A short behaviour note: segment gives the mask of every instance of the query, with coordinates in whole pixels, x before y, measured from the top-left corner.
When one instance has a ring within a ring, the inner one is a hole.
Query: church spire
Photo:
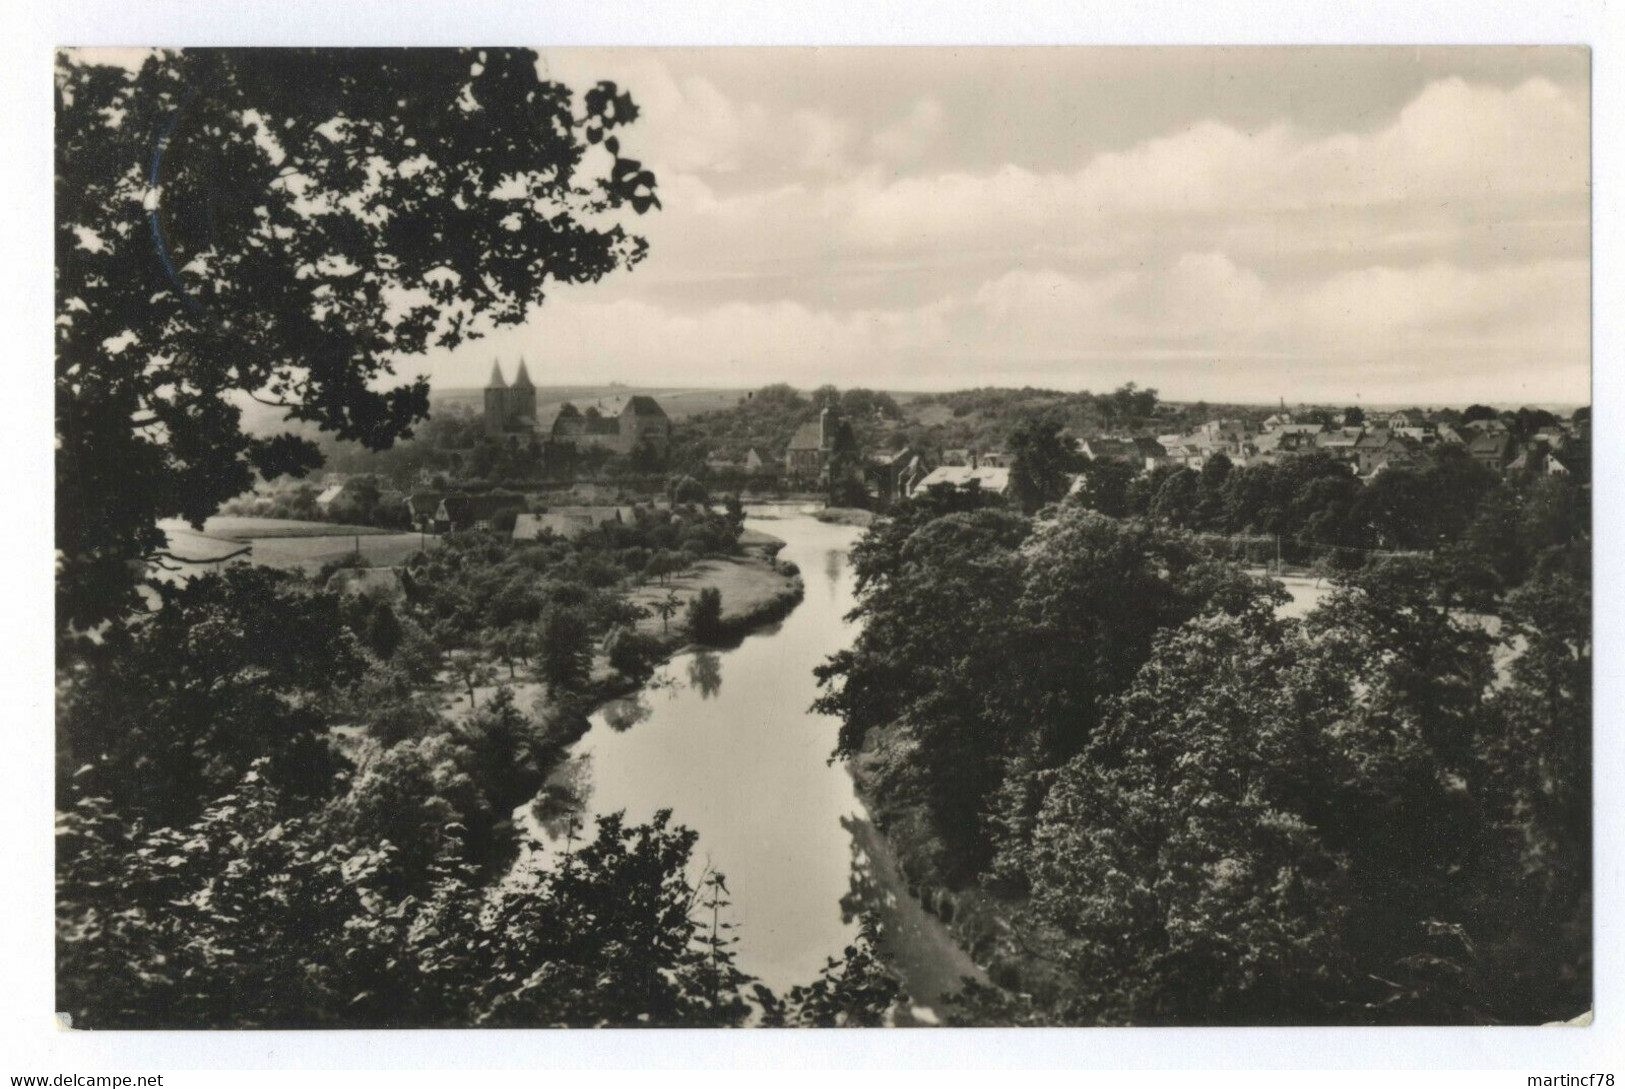
[[[533,388],[523,357],[521,356],[519,362],[517,374],[513,384],[513,388],[520,389],[528,389]]]
[[[503,389],[507,388],[507,384],[504,379],[500,367],[499,362],[494,359],[492,372],[486,389]]]

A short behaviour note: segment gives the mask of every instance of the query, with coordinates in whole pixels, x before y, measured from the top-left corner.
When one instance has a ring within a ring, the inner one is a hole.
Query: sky
[[[1584,403],[1590,399],[1589,53],[1579,48],[1043,48],[544,50],[543,72],[579,90],[608,78],[631,92],[642,113],[621,144],[656,172],[663,209],[627,221],[652,247],[644,263],[593,285],[559,287],[526,324],[404,366],[446,387],[483,385],[495,357],[511,372],[521,353],[538,384],[620,381],[636,385],[754,386],[776,381],[913,390],[1013,384],[1102,391],[1131,380],[1176,400],[1402,403]]]

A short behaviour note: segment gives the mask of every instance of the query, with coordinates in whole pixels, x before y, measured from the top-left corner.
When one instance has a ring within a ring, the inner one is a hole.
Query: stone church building
[[[504,379],[499,363],[494,360],[490,379],[484,393],[484,423],[487,434],[497,438],[508,433],[533,431],[536,425],[536,391],[528,375],[525,362],[521,357],[516,376],[511,386]]]
[[[654,397],[635,395],[625,399],[619,410],[606,413],[592,406],[583,411],[568,402],[561,406],[551,428],[551,442],[580,448],[599,447],[627,456],[642,444],[657,457],[664,458],[670,445],[671,421]]]

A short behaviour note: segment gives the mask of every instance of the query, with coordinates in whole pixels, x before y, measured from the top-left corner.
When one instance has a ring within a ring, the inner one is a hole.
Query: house
[[[1136,461],[1139,451],[1135,443],[1131,440],[1112,438],[1096,438],[1082,441],[1079,445],[1080,451],[1092,461],[1099,460],[1112,460],[1130,462]]]
[[[655,399],[646,395],[634,395],[623,399],[613,399],[607,407],[601,402],[582,411],[569,401],[561,405],[550,427],[550,441],[557,445],[579,448],[601,448],[626,456],[641,446],[658,457],[664,457],[669,449],[672,425],[668,415]]]
[[[318,507],[325,511],[329,509],[344,493],[346,485],[342,483],[328,485],[317,497],[315,502]]]
[[[939,466],[928,473],[919,480],[911,494],[927,492],[936,487],[943,487],[964,490],[974,489],[1001,496],[1008,495],[1010,470],[1005,467],[955,466]]]
[[[972,452],[967,448],[950,448],[943,451],[942,464],[949,466],[965,466],[971,464]]]
[[[1364,428],[1357,428],[1327,429],[1315,436],[1315,448],[1341,460],[1357,462],[1356,445],[1364,434]]]
[[[833,407],[825,407],[817,419],[803,423],[793,434],[786,453],[786,470],[792,482],[805,486],[827,483],[827,474],[831,459],[838,453],[855,449],[856,441],[849,423],[842,419],[838,410]]]
[[[720,454],[712,454],[705,457],[705,467],[710,473],[725,474],[742,472],[744,468],[743,462]]]
[[[447,493],[438,491],[421,491],[410,494],[405,500],[412,526],[421,531],[433,530],[437,512]]]
[[[1367,482],[1386,470],[1414,464],[1419,445],[1398,435],[1390,435],[1387,441],[1379,447],[1368,447],[1361,449],[1355,467],[1358,477]]]
[[[1262,426],[1267,431],[1275,430],[1293,424],[1293,417],[1288,413],[1281,413],[1273,414],[1265,419]]]
[[[1351,447],[1357,474],[1363,475],[1369,474],[1378,460],[1383,459],[1393,437],[1391,432],[1386,429],[1364,429]]]
[[[1467,452],[1475,461],[1499,475],[1516,454],[1516,445],[1503,428],[1499,430],[1481,429],[1467,444]]]
[[[1470,423],[1462,424],[1459,429],[1465,434],[1475,432],[1479,434],[1505,434],[1507,430],[1506,424],[1498,418],[1476,420]]]
[[[517,517],[511,537],[514,541],[539,539],[545,532],[566,540],[572,540],[590,532],[607,523],[626,524],[636,518],[632,508],[615,506],[588,506],[584,507],[559,507],[540,514],[522,514]]]
[[[480,495],[450,494],[441,500],[434,517],[435,532],[440,533],[491,529],[496,515],[505,510],[522,510],[526,502],[521,495],[492,493]]]
[[[910,495],[921,480],[925,478],[930,468],[923,455],[910,448],[905,448],[889,454],[870,455],[865,470],[865,485],[876,504],[876,509],[885,510],[898,501]]]
[[[980,455],[972,454],[972,464],[983,467],[1002,468],[1009,468],[1013,465],[1014,455],[1002,450],[984,452]]]
[[[1506,466],[1507,474],[1528,472],[1543,474],[1547,473],[1548,449],[1543,443],[1531,443],[1523,448]]]
[[[1540,428],[1535,432],[1534,439],[1540,442],[1544,442],[1548,448],[1554,451],[1561,450],[1570,439],[1569,433],[1562,426],[1548,426]]]

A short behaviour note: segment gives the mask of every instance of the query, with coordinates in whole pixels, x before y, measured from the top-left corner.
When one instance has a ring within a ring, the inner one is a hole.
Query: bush
[[[686,615],[686,623],[691,636],[702,641],[709,641],[720,635],[722,626],[721,620],[722,606],[720,590],[714,587],[708,587],[703,589],[689,602]]]
[[[606,647],[609,664],[623,676],[634,677],[641,673],[658,658],[659,650],[657,642],[629,627],[618,627],[609,637]]]

